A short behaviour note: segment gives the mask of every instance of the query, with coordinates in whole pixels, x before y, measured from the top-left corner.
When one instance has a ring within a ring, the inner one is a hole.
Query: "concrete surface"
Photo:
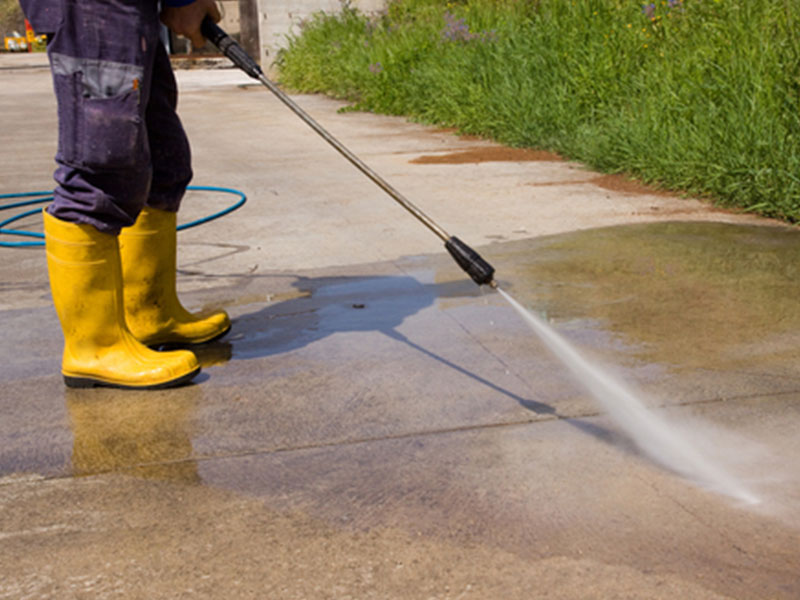
[[[800,238],[796,229],[648,189],[542,154],[516,151],[393,118],[337,111],[341,104],[321,97],[295,96],[316,119],[444,227],[480,251],[497,269],[499,283],[579,348],[634,386],[665,421],[761,500],[745,506],[645,456],[498,296],[467,281],[433,236],[348,164],[262,89],[232,70],[180,72],[181,112],[195,149],[195,184],[240,188],[250,198],[242,210],[179,235],[179,287],[187,307],[225,306],[235,320],[230,336],[197,352],[205,367],[193,386],[150,393],[65,389],[58,371],[62,338],[50,298],[42,249],[0,249],[0,309],[4,326],[0,350],[0,598],[786,598],[800,598],[800,404],[798,280]],[[49,188],[55,142],[54,103],[41,57],[0,56],[0,194]],[[191,192],[180,215],[183,221],[217,211],[233,200],[224,194]],[[39,219],[26,219],[14,226],[40,231]]]

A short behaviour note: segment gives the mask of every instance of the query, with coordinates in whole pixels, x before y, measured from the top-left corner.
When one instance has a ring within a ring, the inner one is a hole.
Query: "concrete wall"
[[[258,37],[260,44],[257,57],[261,65],[266,71],[270,71],[272,63],[276,60],[278,51],[287,45],[287,36],[298,33],[301,22],[316,12],[323,11],[331,14],[340,11],[342,6],[341,0],[249,0],[257,5]],[[241,19],[240,0],[216,0],[222,14],[220,25],[225,31],[234,36],[243,32]],[[349,0],[352,6],[365,13],[375,12],[384,8],[388,0]],[[187,39],[172,35],[172,54],[191,53],[191,45]],[[253,43],[252,47],[242,39],[242,43],[251,54],[256,55],[255,30],[248,32],[253,35]],[[194,50],[194,54],[212,52],[216,51],[208,44],[203,50]]]
[[[218,0],[217,3],[222,14],[222,19],[219,25],[227,32],[231,34],[235,34],[240,32],[240,21],[239,0]]]
[[[259,59],[263,67],[268,68],[275,60],[279,49],[287,46],[286,37],[291,33],[297,33],[299,23],[317,11],[336,12],[341,9],[341,0],[257,0],[259,15],[259,29],[261,50]],[[371,12],[381,10],[385,5],[387,0],[351,0],[351,5],[363,12]]]

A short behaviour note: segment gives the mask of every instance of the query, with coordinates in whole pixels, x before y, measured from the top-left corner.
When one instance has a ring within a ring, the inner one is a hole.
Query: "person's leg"
[[[158,45],[154,62],[150,99],[146,114],[146,123],[153,165],[153,178],[147,205],[141,212],[135,224],[122,230],[119,236],[123,273],[126,320],[131,331],[137,339],[148,345],[181,345],[202,343],[218,338],[230,329],[230,320],[224,311],[199,314],[191,314],[180,304],[176,289],[176,266],[177,260],[176,213],[191,175],[189,144],[177,114],[177,88],[168,57],[163,47]]]
[[[172,386],[190,380],[201,368],[192,352],[155,353],[134,338],[124,320],[121,265],[117,235],[121,227],[133,223],[147,198],[151,175],[149,145],[144,121],[157,39],[157,14],[154,0],[65,0],[62,5],[62,20],[48,48],[58,105],[59,139],[54,200],[44,212],[48,267],[53,298],[65,339],[62,368],[66,384],[73,387],[104,386],[146,388]]]
[[[145,115],[145,125],[148,138],[152,169],[152,182],[146,203],[148,207],[171,212],[178,211],[187,186],[192,178],[190,143],[177,113],[178,93],[176,80],[167,54],[163,44],[159,43],[156,48],[153,62],[150,95]]]
[[[62,21],[48,47],[56,95],[58,101],[59,133],[54,199],[47,210],[52,215],[67,222],[93,225],[101,232],[117,234],[121,227],[131,225],[147,200],[151,179],[151,157],[145,118],[150,93],[153,67],[158,40],[158,17],[154,0],[65,0],[62,10]]]

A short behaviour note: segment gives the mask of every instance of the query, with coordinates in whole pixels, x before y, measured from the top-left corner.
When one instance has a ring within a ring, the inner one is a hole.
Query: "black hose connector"
[[[232,38],[207,15],[201,23],[201,34],[214,45],[238,67],[243,70],[246,74],[255,79],[260,79],[263,75],[263,71],[256,61]]]
[[[495,285],[493,280],[495,269],[488,263],[475,251],[456,237],[452,235],[445,244],[445,247],[450,254],[461,268],[479,285]]]

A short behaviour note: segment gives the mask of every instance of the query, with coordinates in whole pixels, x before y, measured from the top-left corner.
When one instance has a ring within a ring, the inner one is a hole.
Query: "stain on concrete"
[[[554,152],[524,148],[514,148],[502,146],[486,146],[457,151],[444,154],[423,155],[408,161],[413,164],[465,164],[489,162],[522,162],[537,161],[560,162],[564,160]]]
[[[612,192],[633,195],[644,195],[671,198],[675,197],[675,192],[661,189],[621,174],[607,174],[598,176],[586,171],[585,176],[578,179],[563,181],[546,181],[525,183],[527,186],[538,187],[547,187],[567,185],[577,185],[592,184]],[[659,207],[650,207],[655,211]]]
[[[666,197],[673,197],[676,192],[658,189],[654,186],[646,184],[638,180],[627,177],[621,174],[606,174],[590,179],[589,182],[597,186],[610,191],[636,195],[652,195]]]

